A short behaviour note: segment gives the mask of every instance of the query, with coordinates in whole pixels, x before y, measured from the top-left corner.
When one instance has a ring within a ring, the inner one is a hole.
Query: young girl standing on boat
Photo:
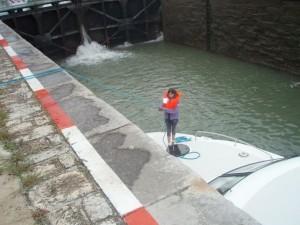
[[[167,132],[168,144],[169,146],[174,144],[175,142],[176,126],[179,120],[179,110],[180,96],[181,94],[176,89],[172,88],[169,89],[169,90],[164,93],[163,99],[163,103],[159,108],[160,111],[164,111],[165,125],[166,123]]]

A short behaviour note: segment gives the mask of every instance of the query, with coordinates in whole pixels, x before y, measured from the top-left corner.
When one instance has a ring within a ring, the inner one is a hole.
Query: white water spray
[[[122,44],[115,47],[115,49],[123,49],[127,48],[132,47],[132,46],[138,44],[136,45],[143,44],[147,44],[159,42],[163,41],[164,39],[163,33],[161,32],[158,37],[152,40],[151,40],[144,42],[133,44],[129,42],[125,42]]]
[[[291,88],[295,88],[300,87],[300,82],[292,82],[290,85]]]
[[[117,49],[122,49],[126,48],[134,46],[133,45],[133,44],[129,42],[124,42],[124,43],[115,47]]]
[[[163,41],[164,39],[163,33],[161,32],[159,36],[155,39],[149,41],[143,42],[146,43],[154,43]]]
[[[83,41],[84,45],[86,45],[92,42],[91,38],[89,37],[84,27],[85,26],[81,26],[81,33],[83,37]]]
[[[124,51],[120,51],[110,50],[104,46],[97,43],[98,42],[91,41],[91,39],[86,32],[83,26],[82,25],[83,44],[78,47],[75,55],[70,57],[66,59],[66,64],[69,66],[73,66],[81,64],[84,65],[91,65],[100,63],[107,60],[118,60],[122,58],[125,58],[131,55],[131,53]]]

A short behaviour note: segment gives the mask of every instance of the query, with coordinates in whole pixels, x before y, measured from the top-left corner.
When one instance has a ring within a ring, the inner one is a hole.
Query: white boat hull
[[[190,141],[182,142],[180,143],[186,145],[190,148],[190,152],[196,152],[200,154],[200,157],[194,160],[187,160],[183,158],[179,157],[178,158],[181,162],[194,171],[202,178],[207,182],[211,181],[215,178],[227,172],[239,167],[260,161],[268,160],[273,159],[280,159],[284,157],[265,151],[263,151],[253,146],[239,143],[232,141],[222,140],[218,140],[202,136],[203,137],[197,137],[193,135],[178,133],[177,132],[176,137],[184,137],[191,140]],[[153,132],[148,134],[155,142],[167,150],[167,140],[166,136],[164,132]],[[189,155],[192,157],[194,155]]]

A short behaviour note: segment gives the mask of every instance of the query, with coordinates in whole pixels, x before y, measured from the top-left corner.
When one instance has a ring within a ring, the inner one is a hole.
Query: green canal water
[[[91,90],[100,98],[110,104],[146,132],[164,130],[163,115],[157,110],[162,101],[162,92],[171,86],[180,89],[183,93],[180,109],[180,119],[177,131],[192,134],[199,130],[221,133],[239,138],[266,150],[286,156],[300,154],[300,77],[233,59],[178,45],[167,43],[161,41],[152,43],[123,46],[110,51],[96,45],[82,46],[77,55],[68,59],[62,65],[74,72],[73,76]]]

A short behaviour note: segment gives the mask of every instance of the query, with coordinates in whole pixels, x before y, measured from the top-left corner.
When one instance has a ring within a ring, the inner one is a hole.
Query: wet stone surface
[[[69,97],[72,93],[75,87],[74,84],[70,83],[66,83],[68,84],[64,84],[56,88],[51,91],[51,95],[56,99],[62,99],[66,97]]]
[[[78,122],[77,125],[82,132],[85,132],[104,124],[108,123],[109,119],[106,118],[100,115],[99,114],[101,110],[101,108],[96,108],[98,107],[94,106],[91,100],[78,96],[77,97],[73,97],[64,101],[60,102],[63,109],[68,109],[68,112],[72,118],[76,118]],[[74,107],[72,106],[77,106],[77,105],[81,107]]]
[[[49,76],[40,77],[39,79],[42,83],[45,86],[49,89],[58,85],[56,84],[60,84],[64,83],[69,82],[72,80],[70,76],[66,75],[66,73],[64,72],[60,72],[58,73],[52,74]]]
[[[99,153],[108,164],[119,176],[126,185],[131,188],[134,184],[134,183],[138,178],[143,167],[149,161],[150,157],[150,153],[140,148],[136,148],[133,146],[126,147],[122,147],[123,143],[124,145],[126,135],[118,132],[110,132],[112,133],[107,133],[103,135],[96,135],[91,138],[93,144]],[[134,160],[134,164],[133,165],[132,160]]]

